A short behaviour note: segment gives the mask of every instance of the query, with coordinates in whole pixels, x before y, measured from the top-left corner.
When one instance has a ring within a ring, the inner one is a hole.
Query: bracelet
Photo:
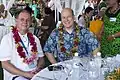
[[[112,36],[115,40],[115,35],[113,35]]]

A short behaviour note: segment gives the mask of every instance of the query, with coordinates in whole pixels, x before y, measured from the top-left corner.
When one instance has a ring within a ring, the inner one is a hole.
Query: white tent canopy
[[[61,12],[61,11],[63,8],[70,8],[73,9],[76,18],[77,18],[79,14],[82,14],[82,11],[85,3],[85,0],[50,0],[54,2],[55,5],[55,11],[57,9],[58,11]],[[57,14],[55,15],[55,18],[56,16],[58,17],[59,16],[59,14]],[[55,20],[58,21],[58,20]],[[58,19],[58,18],[57,19]],[[77,20],[77,19],[76,19]]]
[[[64,8],[69,8],[73,9],[76,19],[78,15],[82,13],[82,10],[85,3],[85,0],[52,0],[50,1],[54,1],[53,2],[55,6],[55,11],[57,8],[57,11],[62,12],[60,11]],[[6,10],[9,10],[12,6],[12,4],[16,1],[14,0],[0,0],[0,3],[3,3],[5,6]],[[55,17],[56,19],[57,19],[59,20],[55,20],[56,21],[60,20],[58,18],[56,18],[56,17],[60,15],[58,14],[56,14]],[[56,11],[54,12],[56,13]]]
[[[4,4],[6,10],[9,10],[12,6],[15,1],[16,0],[0,0],[0,3],[3,4]]]

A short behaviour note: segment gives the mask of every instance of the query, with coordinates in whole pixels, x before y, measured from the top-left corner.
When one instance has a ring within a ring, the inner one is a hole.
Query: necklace
[[[75,25],[75,30],[74,28],[75,32],[73,41],[73,45],[70,51],[66,51],[68,50],[64,47],[64,41],[63,34],[64,32],[63,25],[62,22],[58,28],[59,32],[59,39],[58,44],[60,48],[60,51],[64,53],[65,53],[66,57],[75,56],[73,55],[77,52],[78,48],[78,45],[80,41],[79,36],[80,30],[76,22]]]
[[[24,47],[23,45],[22,47],[22,41],[18,33],[18,30],[15,28],[12,29],[12,30],[14,41],[15,39],[15,42],[18,54],[22,59],[23,57],[23,62],[27,63],[28,64],[29,64],[34,61],[37,57],[37,53],[38,53],[36,44],[35,39],[33,36],[33,34],[28,32],[27,34],[31,47],[31,51],[32,53],[30,57],[28,58],[26,54],[27,53],[28,55],[27,51],[28,52]],[[26,53],[25,52],[26,50]]]

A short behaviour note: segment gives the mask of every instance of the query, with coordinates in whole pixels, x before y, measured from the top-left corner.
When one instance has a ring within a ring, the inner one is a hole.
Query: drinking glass
[[[81,64],[79,68],[80,68],[79,71],[81,73],[83,74],[79,74],[81,80],[89,80],[88,77],[89,68],[89,64],[91,57],[89,56],[81,56],[80,58],[80,62]]]
[[[59,66],[59,68],[56,66],[54,66],[53,69],[53,74],[54,80],[60,80],[62,76],[63,70],[64,70],[62,66]]]
[[[90,61],[89,66],[88,76],[90,80],[99,80],[99,75],[100,75],[98,71],[99,68],[95,62],[94,58],[93,60]]]
[[[112,57],[107,57],[106,59],[107,67],[108,67],[110,72],[112,72],[114,69],[114,62],[115,64],[114,60],[116,60]]]
[[[110,72],[110,69],[107,63],[106,58],[103,58],[102,61],[101,67],[101,71],[102,75],[104,75]]]
[[[72,61],[68,60],[70,61],[64,61],[63,66],[64,64],[64,72],[66,75],[67,76],[66,79],[67,80],[70,78],[73,71],[73,65]]]

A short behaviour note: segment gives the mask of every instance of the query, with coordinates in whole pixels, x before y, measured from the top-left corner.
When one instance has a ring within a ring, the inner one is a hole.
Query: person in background
[[[53,64],[57,62],[64,61],[72,58],[75,54],[77,52],[79,56],[83,57],[86,56],[91,56],[96,55],[96,54],[99,50],[99,44],[98,42],[93,36],[87,29],[81,27],[81,29],[78,25],[74,20],[75,20],[74,14],[72,9],[68,8],[64,8],[61,13],[61,16],[62,22],[59,27],[54,30],[49,37],[44,47],[44,51],[50,62]],[[54,53],[56,53],[57,61],[55,58]]]
[[[47,40],[52,31],[56,28],[55,21],[55,20],[52,14],[50,13],[52,13],[51,9],[46,7],[45,10],[45,14],[46,14],[42,22],[41,26],[42,26],[44,27],[40,30],[44,33],[42,34],[41,35],[40,41],[41,43],[43,49],[45,44],[45,43]],[[47,29],[44,28],[46,25]]]
[[[31,3],[30,8],[32,8],[33,12],[33,15],[36,19],[37,17],[37,13],[38,13],[36,0],[32,0],[32,5]]]
[[[17,12],[16,8],[18,8],[18,5],[17,4],[13,4],[11,8],[10,7],[9,11],[12,17],[14,17],[18,14],[16,14]]]
[[[0,17],[5,18],[7,17],[7,10],[5,10],[5,8],[4,4],[1,4],[0,7]]]
[[[93,8],[92,7],[88,7],[85,9],[85,13],[82,15],[81,16],[78,21],[78,24],[80,27],[89,28],[89,23],[91,18],[93,14]]]
[[[44,64],[43,53],[40,43],[38,38],[31,33],[30,33],[28,29],[31,24],[31,11],[30,11],[27,9],[23,9],[18,15],[16,18],[16,26],[14,26],[10,33],[9,33],[3,37],[2,42],[1,40],[0,50],[2,54],[0,54],[0,60],[2,64],[2,66],[4,70],[4,80],[30,80],[36,73],[42,69]]]
[[[90,21],[90,25],[89,29],[96,37],[99,41],[101,41],[101,37],[103,26],[104,26],[103,21],[103,14],[100,10],[99,12],[96,16],[94,20]]]
[[[58,17],[56,16],[56,20],[58,20],[55,22],[60,21],[61,21],[61,14],[58,8],[57,7],[57,6],[56,6],[56,11],[55,10],[55,0],[48,0],[49,2],[48,1],[48,6],[46,6],[52,10],[52,14],[55,20],[55,15],[56,15],[60,15]],[[57,5],[59,5],[59,4],[56,3],[56,5]],[[57,23],[56,22],[56,24],[57,24]]]
[[[4,26],[8,27],[12,25],[15,25],[15,21],[9,12],[10,11],[5,10],[5,8],[4,4],[1,4],[0,7],[0,23],[3,24],[4,24]]]
[[[106,11],[103,19],[104,21],[104,25],[103,34],[100,35],[102,35],[101,44],[101,50],[100,50],[102,54],[102,57],[113,56],[117,55],[115,54],[120,54],[120,4],[119,6],[120,0],[108,0],[106,1],[107,3],[107,7],[108,7]]]
[[[11,15],[6,9],[5,11],[5,7],[2,3],[0,6],[0,43],[1,41],[1,40],[5,34],[6,35],[8,32],[9,34],[10,28],[11,25],[15,25],[15,21],[13,17]]]

